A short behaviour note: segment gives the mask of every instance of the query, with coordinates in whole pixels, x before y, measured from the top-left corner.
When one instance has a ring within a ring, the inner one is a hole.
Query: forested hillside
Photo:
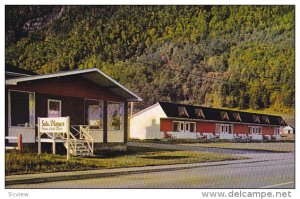
[[[6,63],[40,73],[46,73],[85,68],[97,67],[107,73],[138,94],[149,104],[159,101],[167,101],[191,103],[217,107],[224,107],[245,109],[249,108],[254,109],[271,108],[279,111],[293,108],[295,104],[295,6],[289,6],[6,6],[5,11]]]

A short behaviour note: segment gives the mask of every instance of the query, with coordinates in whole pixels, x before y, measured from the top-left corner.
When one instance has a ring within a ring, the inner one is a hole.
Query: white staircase
[[[70,127],[77,133],[75,135],[70,132],[70,154],[74,155],[75,156],[93,156],[94,140],[89,134],[89,126],[87,125],[83,125],[75,126],[76,125]],[[67,144],[65,141],[64,145],[67,149]]]
[[[73,125],[71,127],[74,133],[74,135],[70,130],[69,135],[69,151],[71,155],[78,156],[93,156],[94,146],[94,139],[90,136],[89,131],[89,126],[87,125]],[[65,133],[43,133],[43,137],[41,138],[41,142],[52,143],[63,143],[63,144],[66,149],[68,148],[67,143],[67,134]],[[55,151],[54,148],[53,151]]]
[[[75,156],[93,156],[93,152],[90,151],[87,144],[85,144],[87,143],[79,139],[75,142],[77,142],[75,147],[73,149],[71,146],[70,150],[70,154],[74,155]],[[67,147],[67,143],[65,141],[64,145],[66,149]]]

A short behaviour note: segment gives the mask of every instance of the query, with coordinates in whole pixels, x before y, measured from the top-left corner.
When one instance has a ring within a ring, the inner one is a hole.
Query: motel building
[[[283,126],[287,125],[281,116],[268,115],[264,114],[257,114],[245,112],[220,109],[189,105],[160,102],[157,103],[137,113],[130,118],[130,138],[135,139],[159,139],[164,138],[187,139],[213,139],[215,138],[231,140],[235,139],[256,140],[272,139],[276,140],[280,140],[280,131]]]
[[[142,99],[113,79],[98,69],[94,68],[90,69],[68,71],[58,73],[39,75],[17,68],[10,66],[6,66],[5,95],[5,111],[6,119],[5,126],[6,146],[17,142],[16,137],[22,133],[22,142],[24,147],[29,147],[38,148],[38,141],[42,146],[47,144],[53,147],[53,153],[59,148],[69,147],[69,152],[74,155],[92,155],[95,150],[126,150],[128,119],[128,102],[142,101]],[[40,125],[47,130],[39,129]],[[68,134],[59,131],[68,131]],[[43,118],[39,124],[39,118]],[[68,137],[68,145],[65,143]]]

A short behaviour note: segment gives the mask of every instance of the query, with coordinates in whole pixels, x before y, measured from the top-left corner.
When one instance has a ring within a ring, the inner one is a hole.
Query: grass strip
[[[113,168],[135,167],[159,165],[178,164],[183,164],[205,162],[210,162],[230,160],[247,159],[244,157],[239,157],[230,155],[201,152],[179,151],[161,150],[148,148],[130,147],[127,152],[115,153],[109,153],[107,152],[100,154],[96,157],[72,157],[70,161],[67,161],[65,155],[60,155],[44,154],[38,155],[34,153],[23,153],[21,154],[16,151],[7,151],[5,157],[5,171],[6,175],[51,172],[69,171]]]

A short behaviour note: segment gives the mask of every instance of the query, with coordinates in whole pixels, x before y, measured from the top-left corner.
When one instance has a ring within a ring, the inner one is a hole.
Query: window
[[[189,123],[185,123],[185,131],[189,132],[189,128],[190,130],[189,125],[190,127]]]
[[[253,117],[253,121],[256,123],[260,123],[260,121],[259,116],[255,115],[253,116],[251,117]]]
[[[233,118],[234,116],[235,121],[242,121],[239,113],[233,113]]]
[[[173,131],[176,132],[195,132],[196,130],[196,123],[194,122],[188,122],[174,121],[173,124]]]
[[[176,132],[179,130],[178,126],[178,122],[173,122],[173,131]]]
[[[216,133],[233,133],[233,125],[229,124],[217,124],[216,129]]]
[[[195,113],[197,118],[200,118],[205,119],[204,113],[203,113],[202,109],[195,109]]]
[[[181,117],[189,117],[189,116],[185,107],[178,107],[179,115]]]
[[[195,123],[190,123],[190,132],[196,132]]]
[[[274,128],[274,135],[279,135],[280,133],[280,128]],[[288,134],[289,132],[291,130],[288,130]]]
[[[180,127],[180,131],[184,131],[184,123],[180,123],[181,129]]]
[[[183,132],[184,130],[184,122],[175,121],[174,123],[173,121],[173,131],[176,132],[180,132],[178,131]]]
[[[123,130],[124,126],[124,104],[122,103],[112,102],[108,102],[107,110],[108,120],[108,130]]]
[[[48,102],[48,117],[61,117],[61,102],[62,101],[58,100],[49,99]]]
[[[281,118],[277,118],[278,123],[281,125],[286,126],[287,125],[283,119]]]
[[[254,126],[249,126],[249,134],[262,134],[262,127]]]
[[[103,129],[103,103],[102,101],[94,100],[85,100],[85,116],[86,124],[89,125],[91,129]]]
[[[269,124],[270,122],[268,116],[263,116],[263,119],[265,123]]]
[[[62,101],[58,100],[49,99],[48,102],[48,117],[61,117],[61,102]]]
[[[8,120],[9,126],[12,126],[34,127],[35,123],[35,100],[34,93],[22,92],[14,91],[10,91],[8,92],[9,108],[9,115],[10,113],[9,117],[8,115],[9,121]]]
[[[220,112],[222,120],[229,120],[229,118],[227,112],[222,111]]]

